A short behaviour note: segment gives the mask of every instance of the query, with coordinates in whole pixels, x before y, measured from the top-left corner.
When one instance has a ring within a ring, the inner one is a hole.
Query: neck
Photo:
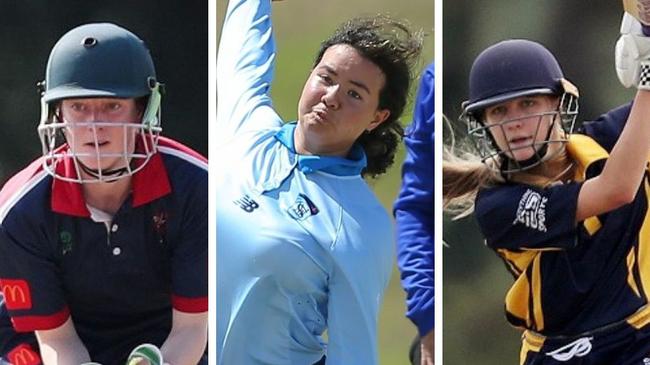
[[[294,137],[294,146],[297,153],[301,155],[333,156],[345,158],[348,156],[351,146],[344,147],[336,146],[328,146],[318,143],[318,136],[314,136],[315,138],[310,139],[300,127],[300,122],[295,129],[293,139]],[[315,139],[317,143],[313,143]]]
[[[131,188],[131,177],[127,176],[112,182],[88,183],[82,185],[84,194],[84,197],[87,204],[103,211],[115,215],[119,209],[129,195]]]

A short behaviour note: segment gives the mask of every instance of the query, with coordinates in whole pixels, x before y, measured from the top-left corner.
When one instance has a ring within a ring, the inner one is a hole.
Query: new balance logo
[[[253,212],[255,209],[259,208],[259,204],[247,195],[244,195],[243,197],[234,201],[234,203],[240,207],[240,208],[249,213]]]

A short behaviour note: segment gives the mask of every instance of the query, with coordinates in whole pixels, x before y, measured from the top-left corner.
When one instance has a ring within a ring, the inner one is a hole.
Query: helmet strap
[[[118,180],[117,178],[126,174],[129,170],[128,168],[124,167],[116,169],[111,170],[107,170],[93,169],[89,167],[79,160],[77,160],[83,171],[88,174],[97,179],[107,177],[112,179],[104,182],[112,183]]]

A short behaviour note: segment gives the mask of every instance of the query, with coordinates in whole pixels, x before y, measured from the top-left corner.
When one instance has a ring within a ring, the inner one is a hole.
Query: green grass
[[[351,2],[342,0],[321,1],[317,0],[286,0],[274,4],[274,24],[278,49],[277,66],[272,91],[272,96],[275,108],[285,120],[295,120],[297,111],[297,103],[303,86],[320,43],[333,31],[338,24],[352,17],[381,13],[407,20],[414,29],[420,29],[425,32],[425,43],[418,71],[433,60],[433,27],[434,5],[432,0],[391,1],[381,0],[360,0]],[[404,317],[405,307],[405,296],[399,281],[399,273],[395,264],[390,283],[386,293],[379,319],[379,342],[380,364],[385,365],[399,365],[408,363],[408,349],[417,329]],[[400,168],[404,152],[400,149],[394,165],[386,175],[377,180],[370,181],[371,186],[387,211],[390,212],[401,182]],[[221,25],[226,2],[218,0],[217,21]],[[411,105],[401,120],[407,125],[411,118]]]

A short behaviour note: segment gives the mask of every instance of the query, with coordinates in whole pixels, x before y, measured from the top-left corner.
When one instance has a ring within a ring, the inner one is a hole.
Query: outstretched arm
[[[407,315],[417,327],[421,337],[425,337],[433,328],[434,323],[433,312],[434,295],[433,268],[434,240],[433,163],[434,83],[434,69],[432,63],[422,76],[415,106],[413,122],[405,137],[406,155],[402,170],[402,187],[398,198],[395,203],[394,212],[397,225],[397,246],[398,264],[401,274],[402,285],[407,294]]]
[[[226,142],[244,129],[258,129],[280,125],[281,120],[271,107],[271,101],[268,95],[272,79],[275,56],[275,44],[273,39],[271,19],[271,0],[230,0],[224,22],[219,49],[217,65],[217,127],[215,136],[218,146]]]

